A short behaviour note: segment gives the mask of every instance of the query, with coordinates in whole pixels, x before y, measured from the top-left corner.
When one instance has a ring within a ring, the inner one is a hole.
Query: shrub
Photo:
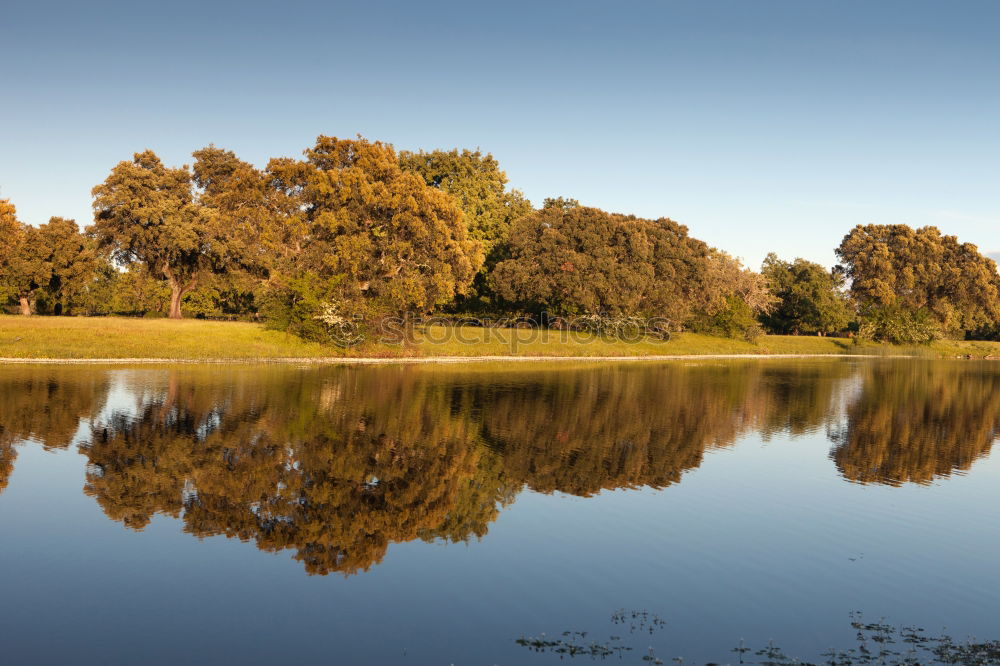
[[[869,309],[864,315],[858,333],[858,338],[895,344],[929,344],[940,337],[940,330],[933,316],[926,310],[911,311],[896,307],[886,306]]]

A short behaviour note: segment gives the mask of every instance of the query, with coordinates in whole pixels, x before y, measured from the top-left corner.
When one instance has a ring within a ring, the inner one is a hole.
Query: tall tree
[[[770,331],[781,334],[796,333],[811,333],[822,334],[838,331],[847,326],[852,315],[849,300],[844,292],[844,277],[841,270],[828,270],[819,264],[798,258],[791,262],[781,260],[771,252],[763,262],[762,273],[767,280],[771,290],[778,300],[774,309],[764,315],[761,320]]]
[[[104,182],[93,189],[95,220],[92,230],[101,247],[110,250],[112,258],[120,265],[143,264],[149,272],[168,281],[171,292],[169,317],[182,318],[181,303],[184,296],[197,286],[200,278],[208,271],[220,269],[225,258],[225,237],[216,230],[215,218],[194,200],[190,171],[185,168],[166,168],[154,152],[148,150],[134,155],[134,160],[119,162]]]
[[[461,212],[452,196],[427,185],[419,175],[403,170],[392,146],[362,139],[348,140],[319,136],[314,148],[305,151],[306,160],[274,159],[267,168],[275,186],[292,204],[286,208],[294,212],[288,224],[302,232],[288,239],[296,244],[284,270],[285,306],[290,307],[302,301],[304,288],[312,294],[310,298],[331,301],[364,311],[393,312],[426,312],[466,291],[483,259],[480,244],[468,238]]]
[[[858,225],[846,236],[836,251],[851,281],[851,293],[864,311],[888,308],[911,312],[927,310],[944,329],[954,331],[969,330],[995,322],[1000,314],[1000,279],[995,262],[981,255],[974,244],[959,242],[955,236],[942,235],[936,227],[928,226],[916,230],[906,225]]]
[[[15,296],[12,281],[15,259],[25,241],[24,234],[24,227],[17,218],[15,206],[7,199],[0,199],[0,303],[6,304],[7,300]],[[30,310],[25,314],[30,314]]]

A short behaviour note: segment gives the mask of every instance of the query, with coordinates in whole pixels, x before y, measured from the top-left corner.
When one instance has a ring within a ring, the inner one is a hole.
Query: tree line
[[[917,230],[904,225],[858,225],[847,234],[836,251],[841,263],[832,270],[800,258],[789,261],[769,254],[759,272],[689,234],[688,228],[668,218],[645,219],[584,206],[572,198],[548,198],[537,208],[509,184],[495,157],[477,150],[399,152],[383,142],[322,136],[299,159],[273,158],[263,170],[214,145],[195,151],[191,166],[168,167],[149,149],[117,164],[93,191],[94,222],[82,230],[74,220],[55,217],[38,228],[19,222],[12,202],[0,199],[0,303],[23,314],[115,314],[252,318],[312,340],[329,340],[331,321],[349,317],[370,323],[387,316],[418,316],[430,313],[624,317],[653,317],[670,322],[673,328],[752,339],[762,332],[824,335],[848,332],[890,342],[926,342],[940,336],[996,338],[1000,332],[1000,280],[995,263],[972,246],[929,226]]]

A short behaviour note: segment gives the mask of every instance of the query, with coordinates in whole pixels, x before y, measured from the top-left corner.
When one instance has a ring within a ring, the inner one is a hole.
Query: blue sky
[[[479,147],[497,156],[513,184],[538,204],[546,196],[568,196],[607,210],[676,219],[705,240],[757,266],[768,251],[834,264],[833,249],[855,223],[935,224],[990,253],[1000,246],[1000,1],[694,0],[687,2],[577,2],[306,3],[302,2],[9,2],[0,7],[0,196],[13,200],[23,220],[36,225],[57,214],[90,223],[90,192],[115,163],[149,147],[170,164],[190,162],[190,153],[212,141],[263,167],[270,156],[297,156],[320,134],[382,139],[401,149]]]

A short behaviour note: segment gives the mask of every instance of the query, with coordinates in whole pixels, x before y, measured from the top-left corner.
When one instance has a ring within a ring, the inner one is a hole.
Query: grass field
[[[304,341],[290,334],[268,330],[259,324],[217,321],[113,318],[25,317],[2,315],[0,319],[0,358],[33,359],[112,359],[133,358],[193,360],[358,357],[463,357],[496,356],[589,357],[671,355],[790,354],[898,354],[951,357],[969,355],[980,358],[1000,354],[1000,342],[940,341],[928,347],[909,348],[870,344],[856,344],[847,339],[806,336],[765,336],[756,343],[689,333],[677,334],[669,342],[649,339],[627,343],[586,334],[538,330],[429,327],[415,330],[412,340],[404,344],[366,342],[346,350]]]

